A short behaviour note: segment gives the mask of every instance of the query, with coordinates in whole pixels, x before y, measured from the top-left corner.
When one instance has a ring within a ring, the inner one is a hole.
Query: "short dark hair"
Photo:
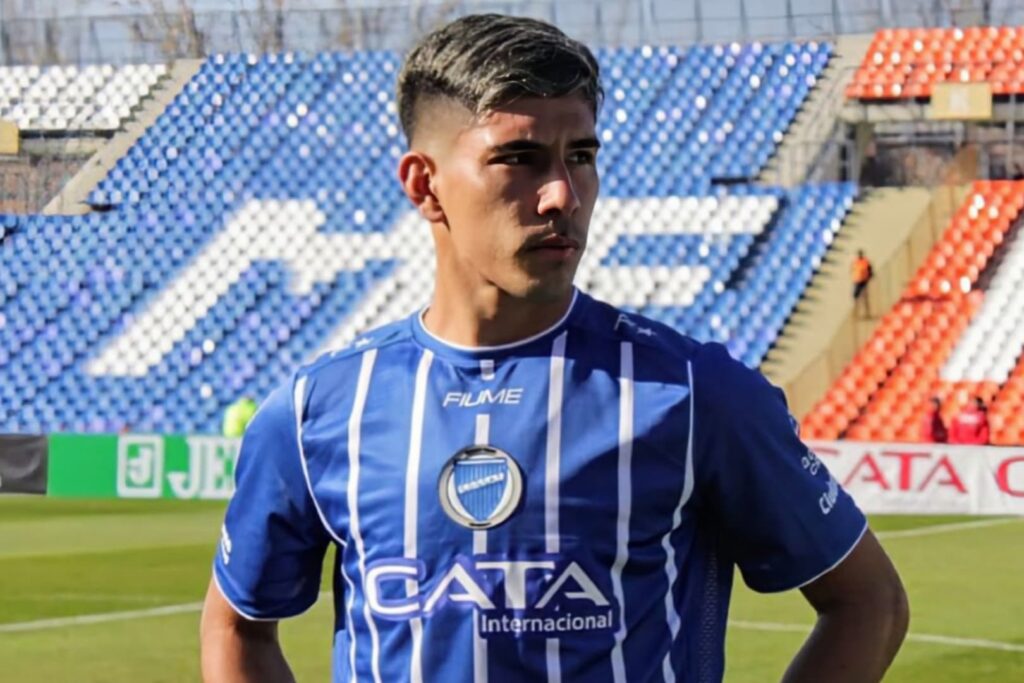
[[[477,115],[510,103],[522,97],[558,97],[579,93],[590,103],[596,117],[603,96],[598,64],[590,49],[548,23],[534,19],[493,14],[477,14],[459,18],[425,36],[408,54],[398,78],[397,103],[400,120],[407,139],[412,139],[419,109],[425,100],[436,97],[451,98]]]

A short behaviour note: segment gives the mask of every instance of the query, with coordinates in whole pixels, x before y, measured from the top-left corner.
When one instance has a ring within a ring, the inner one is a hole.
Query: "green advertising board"
[[[136,434],[114,435],[54,434],[50,436],[47,495],[60,497],[228,499],[234,491],[234,470],[241,439],[202,435],[154,435]]]

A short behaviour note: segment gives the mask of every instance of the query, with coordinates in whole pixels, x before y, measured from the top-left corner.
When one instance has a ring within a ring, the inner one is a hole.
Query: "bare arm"
[[[224,598],[215,582],[211,578],[203,610],[200,629],[202,678],[207,683],[294,683],[294,678],[288,666],[278,641],[278,621],[251,621],[239,615]]]
[[[880,681],[894,658],[905,636],[909,621],[909,609],[906,594],[896,570],[872,532],[868,530],[856,547],[842,563],[830,572],[802,588],[802,593],[818,614],[816,626],[788,669],[783,680],[788,683],[828,681],[832,683],[864,683]]]

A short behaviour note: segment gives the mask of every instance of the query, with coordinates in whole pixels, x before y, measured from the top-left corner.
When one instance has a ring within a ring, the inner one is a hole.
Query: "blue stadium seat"
[[[377,290],[396,278],[403,261],[376,243],[409,212],[393,175],[403,144],[392,92],[401,57],[387,51],[220,55],[208,58],[190,82],[91,193],[89,202],[102,211],[83,216],[0,216],[0,430],[216,432],[222,409],[241,393],[263,395],[319,349]],[[670,229],[622,234],[609,245],[598,266],[608,272],[657,274],[683,268],[706,274],[706,282],[691,290],[655,290],[632,307],[702,339],[720,340],[748,365],[761,362],[831,242],[856,193],[853,185],[827,184],[784,190],[753,185],[831,56],[831,46],[817,42],[598,50],[607,92],[599,127],[604,202],[632,201],[615,220],[647,224],[655,213]],[[370,239],[365,261],[299,288],[283,260],[246,254],[246,266],[227,281],[206,278],[184,281],[205,258],[218,273],[245,248],[245,239],[223,243],[229,225],[271,236],[299,200],[315,203],[318,234]],[[95,366],[105,349],[139,324],[157,303],[172,312],[166,320],[154,320],[124,358]],[[219,292],[193,320],[177,287],[183,292]],[[402,291],[382,296],[375,310],[402,310]],[[725,213],[702,224],[689,213],[704,206]],[[677,218],[691,227],[671,228]]]

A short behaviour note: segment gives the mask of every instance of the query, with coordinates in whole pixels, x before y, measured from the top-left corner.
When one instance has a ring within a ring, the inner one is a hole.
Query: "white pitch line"
[[[87,602],[128,602],[145,603],[166,604],[175,597],[147,595],[84,593],[30,593],[16,595],[17,600],[36,602],[76,601]]]
[[[141,610],[114,612],[4,624],[0,624],[0,633],[22,632],[93,624],[187,613],[201,611],[203,602],[193,602]],[[931,634],[916,634],[912,633],[907,635],[907,640],[960,647],[1024,653],[1024,645],[984,639],[963,638]],[[739,620],[729,620],[730,627],[750,630],[807,633],[810,629],[809,625],[768,622],[754,622]]]
[[[930,634],[911,634],[907,637],[914,641],[949,645],[961,647],[968,647],[1024,653],[1024,645],[999,641],[993,641],[985,639],[961,638]]]
[[[203,602],[192,602],[140,610],[124,611],[75,616],[14,623],[0,624],[0,633],[22,632],[145,618],[195,612],[201,611]],[[984,639],[964,638],[931,634],[918,634],[912,633],[907,635],[907,640],[911,641],[954,646],[959,647],[1024,653],[1024,645]],[[806,633],[812,628],[808,625],[802,624],[767,622],[755,622],[740,620],[731,620],[727,623],[733,628],[762,631]]]
[[[905,637],[908,641],[947,645],[966,648],[984,649],[1024,653],[1024,644],[973,638],[964,638],[931,634],[910,633]],[[755,622],[740,620],[730,620],[728,623],[729,627],[750,630],[778,632],[808,633],[811,629],[811,625],[801,624],[766,622]]]
[[[30,621],[26,622],[0,623],[0,633],[23,632],[118,621],[122,621],[202,611],[203,601],[161,606],[147,609],[90,614]],[[331,591],[321,591],[317,597],[332,596]]]
[[[192,602],[138,610],[111,612],[38,620],[34,621],[0,624],[0,633],[20,632],[85,625],[108,622],[121,621],[201,611],[203,602]]]
[[[942,524],[896,531],[880,532],[875,535],[880,539],[889,539],[914,537],[953,532],[964,530],[995,526],[1022,520],[1017,517],[1009,517],[965,522]]]
[[[154,617],[201,611],[202,602],[193,602],[136,610],[100,613],[13,623],[0,624],[0,633],[21,632]],[[905,530],[881,532],[876,535],[881,539],[888,539],[914,537],[988,527],[1021,521],[1021,518],[1011,517],[945,524]],[[1024,652],[1024,645],[979,639],[961,638],[927,634],[908,634],[907,639],[913,641],[1016,652]],[[810,628],[799,624],[786,624],[767,622],[750,622],[733,620],[729,622],[733,627],[764,631],[805,632]]]

